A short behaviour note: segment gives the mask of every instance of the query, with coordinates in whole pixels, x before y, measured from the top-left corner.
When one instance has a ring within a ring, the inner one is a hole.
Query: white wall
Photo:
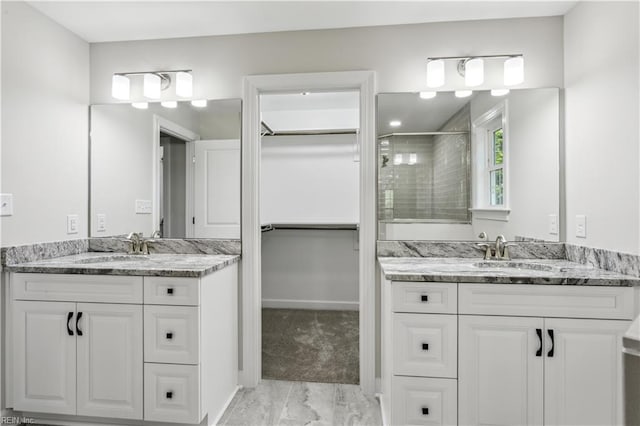
[[[242,76],[260,74],[357,70],[373,70],[377,72],[377,87],[380,92],[413,91],[425,89],[426,57],[468,54],[524,53],[526,64],[525,87],[561,87],[563,79],[562,54],[562,17],[457,22],[331,30],[287,32],[211,37],[91,44],[91,103],[114,103],[110,90],[112,73],[135,70],[192,68],[194,77],[194,96],[198,98],[236,98],[241,96]],[[500,60],[487,66],[485,88],[489,88],[503,78]],[[442,90],[452,89],[463,85],[463,78],[455,77]]]
[[[565,97],[566,237],[567,242],[639,254],[640,250],[639,120],[639,14],[637,2],[581,2],[565,16],[564,27],[565,53]],[[579,238],[575,236],[576,215],[587,215],[587,238]]]
[[[23,2],[2,2],[2,113],[1,192],[14,194],[14,216],[1,218],[1,246],[86,237],[88,212],[88,115],[89,93],[89,44]],[[79,219],[79,233],[70,235],[66,233],[66,218],[67,214],[77,214]]]

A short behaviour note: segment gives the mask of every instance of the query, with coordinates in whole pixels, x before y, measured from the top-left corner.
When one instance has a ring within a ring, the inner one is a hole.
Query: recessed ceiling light
[[[432,91],[422,91],[421,93],[420,91],[419,97],[422,99],[431,99],[436,97],[437,93],[438,92]]]
[[[205,99],[203,100],[193,100],[191,101],[191,105],[195,107],[202,108],[207,106],[207,100]]]
[[[503,96],[509,93],[511,91],[508,89],[492,89],[491,91],[491,95],[494,96]]]
[[[162,101],[161,104],[163,107],[168,108],[176,108],[177,106],[177,101]]]
[[[471,96],[472,92],[472,90],[459,90],[455,91],[455,96],[459,98],[463,98]]]
[[[146,102],[134,102],[131,104],[134,108],[139,109],[148,109],[148,103]]]
[[[398,120],[393,120],[389,122],[389,125],[392,127],[398,127],[402,125],[402,122]]]

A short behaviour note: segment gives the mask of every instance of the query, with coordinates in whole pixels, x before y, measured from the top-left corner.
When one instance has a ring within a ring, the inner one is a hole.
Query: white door
[[[547,346],[545,353],[545,425],[619,425],[623,423],[622,412],[622,336],[631,323],[629,321],[571,319],[545,319]],[[551,333],[553,333],[553,344],[551,344]]]
[[[13,356],[14,364],[13,389],[14,409],[18,410],[62,414],[76,414],[76,342],[74,317],[75,313],[75,303],[24,301],[15,301],[13,305]]]
[[[543,349],[538,335],[542,336],[543,322],[541,318],[506,317],[492,316],[459,316],[459,425],[543,425]]]
[[[83,303],[78,303],[77,308],[78,323],[77,342],[77,366],[78,378],[77,415],[136,419],[143,419],[143,325],[142,306],[138,305]]]
[[[241,177],[240,140],[200,140],[195,142],[194,200],[193,237],[198,238],[240,238],[240,181]]]

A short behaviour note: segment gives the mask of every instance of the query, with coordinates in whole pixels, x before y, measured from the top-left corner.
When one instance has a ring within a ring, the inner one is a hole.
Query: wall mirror
[[[398,93],[378,94],[377,103],[378,217],[378,238],[382,240],[477,240],[480,233],[485,231],[491,239],[502,233],[508,240],[530,240],[559,241],[559,178],[560,122],[559,90],[555,88],[514,90],[500,96],[489,91],[475,91],[468,97],[458,97],[452,92],[438,92],[434,98],[424,98],[416,93]]]
[[[157,103],[149,103],[146,109],[137,109],[128,104],[92,105],[90,109],[90,237],[122,236],[132,232],[140,232],[145,236],[159,235],[166,238],[207,238],[240,239],[241,119],[241,99],[202,101],[197,107],[188,102],[178,102],[176,108],[166,108]]]

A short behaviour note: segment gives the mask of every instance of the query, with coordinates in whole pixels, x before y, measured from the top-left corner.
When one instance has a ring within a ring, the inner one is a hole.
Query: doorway
[[[262,378],[262,282],[261,181],[261,141],[260,94],[283,92],[295,93],[325,91],[358,91],[360,104],[358,144],[360,163],[358,191],[359,204],[358,263],[359,383],[365,393],[373,394],[375,390],[376,331],[375,302],[375,153],[374,99],[374,73],[369,71],[257,76],[246,77],[244,81],[243,112],[243,131],[242,176],[242,239],[243,243],[242,282],[242,349],[241,372],[242,384],[248,387],[255,387]]]

